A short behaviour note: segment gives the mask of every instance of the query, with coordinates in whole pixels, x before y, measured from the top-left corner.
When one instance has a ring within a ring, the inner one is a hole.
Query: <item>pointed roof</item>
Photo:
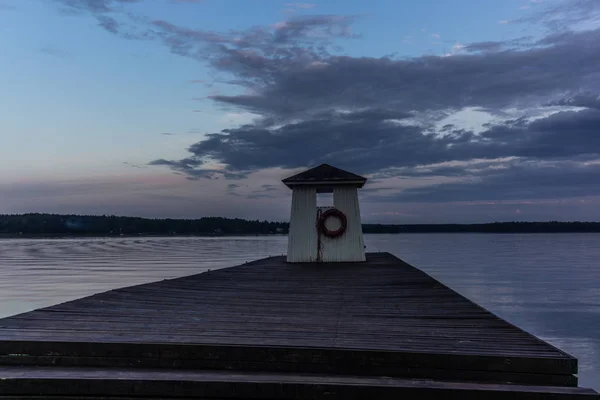
[[[354,185],[361,187],[366,183],[366,178],[358,175],[332,166],[328,164],[323,164],[305,171],[282,180],[283,183],[290,188],[297,185],[323,185],[327,184],[332,185]]]

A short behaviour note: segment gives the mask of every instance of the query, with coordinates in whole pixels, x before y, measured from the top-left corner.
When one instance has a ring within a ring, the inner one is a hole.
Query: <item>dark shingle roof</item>
[[[287,178],[281,181],[287,186],[291,187],[295,185],[304,185],[313,183],[318,184],[324,184],[328,183],[335,184],[348,184],[353,183],[361,187],[363,186],[367,179],[361,176],[355,174],[332,166],[327,164],[321,164],[321,165]]]

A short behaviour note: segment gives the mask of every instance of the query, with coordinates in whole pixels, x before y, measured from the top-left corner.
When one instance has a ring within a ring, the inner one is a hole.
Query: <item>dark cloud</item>
[[[600,96],[595,94],[589,93],[582,93],[569,98],[565,98],[551,102],[547,103],[548,106],[562,106],[579,107],[590,108],[600,110]]]
[[[584,162],[600,159],[600,112],[591,108],[579,111],[564,111],[536,120],[519,119],[491,125],[487,130],[478,134],[462,130],[443,135],[425,134],[415,127],[379,122],[349,119],[341,120],[323,119],[289,125],[272,130],[248,126],[215,135],[189,148],[199,158],[208,156],[228,165],[233,169],[260,169],[277,165],[290,168],[324,161],[383,179],[398,176],[416,179],[431,177],[454,178],[461,179],[458,183],[431,184],[427,188],[409,189],[386,199],[409,201],[454,201],[529,198],[558,198],[600,193],[599,167]],[[368,126],[369,136],[363,135]]]
[[[455,46],[455,50],[463,51],[469,53],[481,53],[498,52],[508,50],[524,50],[531,49],[535,47],[539,47],[543,45],[539,40],[534,40],[533,36],[526,36],[524,37],[502,41],[487,41],[470,43],[465,45],[461,45]]]
[[[98,18],[97,16],[99,26],[103,27],[106,30],[112,33],[119,33],[120,24],[113,18],[112,17],[104,16],[99,16]]]
[[[486,41],[488,42],[480,42],[471,44],[464,46],[464,49],[470,52],[495,52],[500,51],[505,49],[505,44],[502,42]]]
[[[198,159],[211,159],[227,164],[234,170],[251,170],[267,168],[276,166],[290,168],[330,161],[334,162],[338,165],[355,165],[359,161],[362,166],[372,162],[380,166],[385,163],[384,159],[391,156],[392,160],[398,160],[393,154],[384,155],[388,149],[396,148],[400,141],[407,148],[417,149],[424,145],[436,146],[436,142],[422,135],[419,129],[397,125],[376,119],[333,118],[329,117],[291,124],[280,127],[264,127],[249,125],[226,130],[221,133],[207,135],[206,139],[191,146],[188,150]],[[372,154],[378,154],[378,160],[370,160]],[[365,129],[370,130],[369,135],[365,135]],[[444,146],[440,139],[439,149]],[[415,157],[411,157],[415,163]]]
[[[353,37],[350,26],[356,17],[325,15],[296,17],[269,27],[256,27],[243,31],[221,33],[181,27],[163,20],[149,21],[150,29],[138,35],[158,38],[175,53],[208,62],[218,71],[232,74],[237,78],[229,81],[255,91],[251,94],[227,96],[215,95],[210,98],[223,104],[244,108],[263,116],[298,118],[308,114],[333,109],[381,108],[385,107],[396,110],[415,111],[454,109],[471,106],[495,108],[530,105],[548,97],[583,87],[597,90],[600,85],[594,66],[600,62],[600,31],[574,33],[570,36],[549,46],[499,52],[503,44],[491,42],[483,42],[466,46],[467,50],[485,53],[447,57],[428,56],[405,60],[396,60],[388,58],[357,58],[332,55],[330,45],[333,39]],[[112,2],[88,0],[90,10],[112,10]],[[118,28],[111,22],[102,25],[113,32]]]
[[[238,95],[214,95],[212,99],[229,106],[243,108],[262,117],[254,123],[212,134],[189,148],[192,159],[223,163],[232,171],[245,171],[272,167],[295,168],[322,162],[328,162],[372,174],[396,168],[478,158],[527,157],[542,159],[597,154],[599,141],[590,138],[598,128],[598,114],[593,112],[565,112],[536,120],[522,119],[489,125],[486,131],[479,134],[450,125],[435,130],[435,121],[465,107],[479,107],[494,114],[503,115],[506,108],[535,109],[530,115],[543,115],[540,106],[581,106],[591,108],[598,98],[581,92],[600,93],[600,77],[595,66],[600,62],[600,30],[554,34],[536,42],[523,38],[504,43],[484,42],[464,46],[471,53],[445,57],[427,56],[405,59],[336,56],[326,52],[316,52],[302,44],[303,30],[292,30],[297,37],[293,40],[282,34],[283,41],[294,44],[289,57],[273,57],[267,50],[277,42],[272,35],[266,41],[263,30],[258,30],[251,40],[243,40],[246,54],[217,50],[211,63],[218,70],[232,73],[243,79],[235,81],[252,91]],[[215,43],[231,43],[228,37],[186,32],[185,37],[197,36]],[[183,32],[168,28],[182,38]],[[455,169],[451,174],[460,174],[460,169]]]
[[[327,162],[384,180],[395,176],[432,180],[430,186],[403,190],[395,199],[425,201],[519,198],[577,195],[596,193],[597,167],[584,161],[600,158],[600,116],[598,94],[600,90],[600,30],[584,25],[598,16],[600,1],[566,0],[544,7],[518,22],[538,22],[552,29],[545,38],[521,38],[499,42],[486,41],[463,45],[451,56],[424,56],[401,59],[390,57],[353,57],[342,55],[335,45],[341,39],[356,37],[350,28],[356,17],[329,15],[296,17],[267,27],[255,27],[241,31],[215,32],[179,26],[167,21],[139,19],[135,36],[159,40],[173,53],[207,63],[216,72],[227,76],[222,81],[241,88],[238,94],[216,94],[208,97],[222,106],[251,112],[258,117],[251,123],[212,133],[188,148],[190,155],[182,160],[154,160],[150,165],[165,166],[192,179],[205,178],[243,179],[252,171],[273,167],[296,168]],[[442,124],[441,120],[465,108],[482,110],[495,118],[477,132],[458,123]],[[110,18],[103,28],[122,35],[120,22],[110,14],[125,1],[88,1],[87,10],[98,18]],[[271,197],[276,188],[262,188],[246,197]],[[515,108],[526,117],[508,119]],[[435,184],[434,176],[456,181]],[[215,164],[225,165],[224,171],[213,168]]]
[[[413,167],[403,167],[392,172],[394,176],[400,175],[415,178],[432,177],[461,179],[451,183],[433,184],[423,187],[405,189],[394,195],[378,196],[379,201],[433,202],[538,199],[556,199],[600,195],[600,138],[596,133],[600,127],[600,112],[592,109],[576,112],[562,112],[529,123],[521,120],[494,126],[480,135],[480,141],[468,152],[476,156],[485,156],[488,160],[472,161]],[[508,157],[499,160],[493,157]]]
[[[252,94],[225,96],[211,96],[215,101],[244,108],[257,114],[296,118],[334,108],[349,109],[384,106],[393,110],[418,111],[453,109],[468,107],[500,108],[533,106],[548,98],[572,91],[600,89],[600,78],[595,67],[600,61],[600,29],[571,35],[568,41],[549,46],[499,52],[441,57],[427,56],[404,60],[396,60],[385,58],[360,58],[332,56],[322,60],[317,64],[307,63],[292,70],[275,75],[270,83],[264,85]],[[278,64],[262,59],[260,65]],[[271,66],[272,71],[279,69]]]
[[[498,153],[499,156],[511,156],[528,157],[542,159],[550,159],[560,157],[574,157],[600,154],[600,136],[595,133],[600,127],[600,112],[596,110],[585,110],[581,111],[566,111],[557,113],[545,118],[538,119],[530,123],[526,123],[522,120],[516,121],[510,121],[504,124],[495,126],[481,134],[484,144]]]
[[[587,165],[570,161],[544,162],[520,161],[500,169],[486,169],[470,174],[470,179],[452,183],[445,183],[423,187],[406,189],[397,194],[377,197],[371,200],[385,201],[424,202],[462,202],[520,200],[560,199],[593,196],[600,195],[600,164]]]
[[[422,127],[402,124],[379,118],[383,113],[371,112],[369,118],[356,118],[351,114],[338,118],[328,117],[274,127],[247,125],[208,135],[206,139],[190,146],[189,150],[194,156],[182,161],[187,165],[192,159],[197,167],[210,160],[225,164],[233,171],[244,171],[275,167],[292,168],[326,162],[355,170],[361,173],[376,173],[383,170],[409,166],[426,165],[451,161],[465,161],[482,158],[523,157],[545,160],[550,159],[600,155],[600,112],[591,108],[580,111],[565,111],[531,121],[524,119],[511,120],[490,126],[487,130],[478,134],[464,130],[451,130],[442,135],[424,132]]]

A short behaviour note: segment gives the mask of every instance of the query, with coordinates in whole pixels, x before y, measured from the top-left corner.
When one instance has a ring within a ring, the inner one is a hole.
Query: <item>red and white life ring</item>
[[[339,210],[334,208],[330,208],[321,213],[317,221],[317,228],[319,232],[328,237],[333,238],[340,236],[346,231],[347,225],[347,219],[344,213]],[[335,230],[329,230],[326,226],[326,220],[330,217],[337,217],[340,221],[340,227]]]

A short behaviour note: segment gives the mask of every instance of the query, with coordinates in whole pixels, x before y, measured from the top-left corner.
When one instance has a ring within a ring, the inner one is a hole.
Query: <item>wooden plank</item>
[[[210,359],[200,358],[192,359],[170,358],[147,358],[60,356],[0,356],[0,365],[9,366],[111,367],[116,368],[151,368],[228,370],[247,371],[342,374],[369,376],[382,376],[437,380],[508,383],[577,387],[578,378],[573,375],[518,373],[498,371],[451,369],[437,369],[372,363],[360,364],[355,362],[335,363],[296,362],[273,360],[259,360],[247,361],[224,359]]]
[[[546,386],[468,383],[462,382],[444,382],[425,380],[310,374],[282,374],[246,372],[186,371],[126,369],[109,368],[105,369],[33,368],[16,368],[0,367],[0,392],[3,396],[42,393],[47,396],[120,396],[153,397],[165,396],[198,398],[199,394],[206,397],[222,398],[303,399],[342,399],[347,400],[371,398],[382,399],[396,399],[400,396],[432,396],[449,399],[508,399],[598,399],[597,393],[588,389]]]
[[[477,354],[429,352],[424,349],[420,352],[403,352],[322,348],[308,348],[261,346],[234,346],[131,343],[40,342],[17,341],[13,342],[0,342],[0,355],[23,354],[33,356],[80,357],[123,357],[133,359],[149,358],[202,360],[247,361],[289,362],[329,364],[340,366],[348,364],[361,366],[365,370],[375,367],[393,367],[444,369],[455,369],[567,375],[571,375],[576,365],[572,359],[513,357],[481,355]]]

